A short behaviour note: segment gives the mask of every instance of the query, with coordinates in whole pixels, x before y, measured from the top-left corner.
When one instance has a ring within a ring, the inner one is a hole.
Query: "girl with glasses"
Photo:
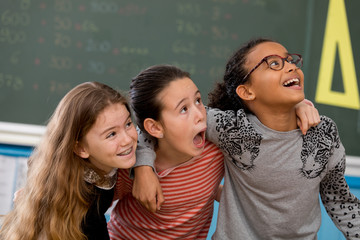
[[[219,207],[217,226],[212,239],[300,239],[315,239],[321,223],[319,195],[330,217],[347,239],[360,238],[360,202],[350,191],[344,177],[345,165],[345,149],[341,143],[336,125],[329,117],[321,116],[319,125],[309,129],[304,136],[298,128],[295,105],[304,100],[304,75],[301,69],[302,60],[300,55],[289,54],[286,48],[277,42],[266,39],[257,39],[249,42],[235,52],[228,62],[223,79],[209,95],[209,107],[218,108],[208,112],[208,139],[217,144],[225,153],[225,180]]]
[[[118,92],[106,85],[95,82],[87,82],[77,86],[67,93],[58,105],[47,126],[46,132],[41,142],[33,152],[29,159],[27,181],[25,186],[18,195],[12,211],[6,216],[0,231],[0,239],[12,240],[29,239],[39,239],[68,240],[72,239],[103,240],[109,239],[106,220],[104,214],[110,206],[113,199],[117,168],[131,168],[135,162],[135,151],[137,144],[137,132],[131,120],[130,111],[125,97]]]

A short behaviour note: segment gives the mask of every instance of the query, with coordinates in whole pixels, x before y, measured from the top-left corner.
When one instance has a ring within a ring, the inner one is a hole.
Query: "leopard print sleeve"
[[[232,111],[225,112],[218,109],[206,107],[207,113],[207,124],[206,139],[212,142],[218,146],[221,142],[221,137],[223,133],[219,127],[219,125],[233,125],[235,121],[236,117],[234,112]]]
[[[320,195],[325,208],[328,214],[332,220],[339,230],[341,230],[347,239],[360,239],[360,203],[358,199],[351,193],[349,187],[346,182],[344,175],[345,167],[345,157],[344,155],[340,162],[336,165],[334,169],[330,170],[326,177],[322,181],[320,185]]]
[[[223,111],[216,109],[207,108],[207,121],[208,127],[206,135],[207,139],[217,145],[228,157],[227,159],[231,159],[232,163],[239,168],[247,171],[253,167],[253,161],[259,153],[260,149],[260,144],[262,139],[261,135],[257,133],[247,117],[244,111],[241,109],[236,112],[230,110],[226,111]]]
[[[329,159],[328,169],[327,173],[320,183],[320,193],[321,199],[328,214],[339,230],[344,234],[347,239],[360,239],[360,201],[351,193],[344,176],[346,159],[344,149],[340,141],[335,123],[330,118],[324,118],[327,123],[326,133],[333,141],[333,146],[332,144],[333,152]]]
[[[207,111],[207,127],[206,138],[215,144],[221,149],[230,155],[230,148],[236,148],[236,146],[232,146],[233,144],[226,139],[235,138],[239,138],[241,129],[243,124],[241,123],[245,120],[247,120],[245,113],[241,110],[238,111],[238,115],[233,110],[223,111],[218,109],[206,107]]]

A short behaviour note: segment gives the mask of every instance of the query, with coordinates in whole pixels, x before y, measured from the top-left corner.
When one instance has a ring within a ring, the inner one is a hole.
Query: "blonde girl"
[[[56,240],[85,239],[109,239],[104,214],[112,202],[117,168],[130,168],[135,162],[135,151],[137,143],[137,133],[132,123],[129,109],[126,99],[116,91],[108,86],[97,82],[88,82],[78,85],[66,94],[57,107],[48,124],[46,132],[42,140],[29,159],[27,182],[16,202],[12,211],[6,216],[0,233],[1,239],[11,240],[24,239],[52,239]]]

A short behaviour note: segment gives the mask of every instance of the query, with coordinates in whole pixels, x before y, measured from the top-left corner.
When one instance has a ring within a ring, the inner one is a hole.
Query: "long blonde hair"
[[[88,160],[78,157],[74,152],[75,143],[81,140],[95,122],[97,117],[102,110],[111,104],[122,103],[129,109],[126,99],[118,92],[104,84],[93,82],[89,82],[78,85],[66,94],[57,107],[48,124],[46,132],[41,142],[30,157],[27,182],[14,206],[13,210],[5,217],[0,233],[1,239],[12,240],[24,239],[28,240],[42,238],[58,240],[81,239],[86,238],[82,231],[82,223],[93,199],[91,199],[92,188],[84,181],[84,170],[85,166],[95,169]]]

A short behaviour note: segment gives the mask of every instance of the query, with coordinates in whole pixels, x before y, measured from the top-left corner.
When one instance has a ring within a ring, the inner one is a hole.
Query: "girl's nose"
[[[197,107],[196,109],[195,107],[196,111],[195,117],[196,123],[204,121],[205,119],[206,112],[204,108],[204,111],[201,107]]]
[[[290,63],[286,61],[284,62],[285,66],[284,67],[287,72],[291,72],[298,68],[294,63]]]
[[[125,146],[130,144],[133,140],[132,136],[127,132],[125,130],[124,132],[120,134],[119,139],[119,143],[121,146]]]

